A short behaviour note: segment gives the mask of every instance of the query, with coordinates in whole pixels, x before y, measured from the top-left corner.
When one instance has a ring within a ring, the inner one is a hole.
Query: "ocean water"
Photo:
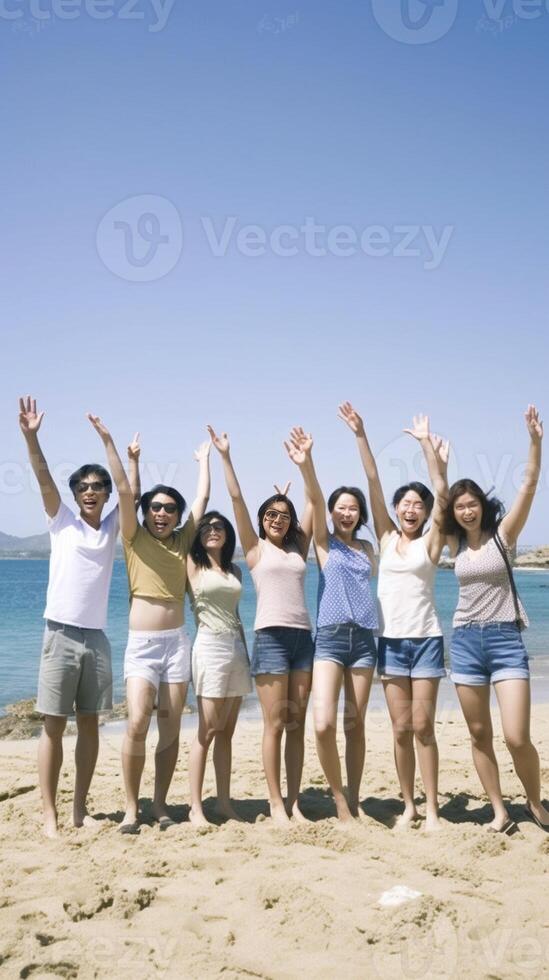
[[[48,560],[1,560],[0,565],[0,713],[8,703],[35,695],[43,629],[43,618],[48,572]],[[517,585],[532,624],[523,636],[530,656],[535,697],[537,681],[539,692],[549,686],[549,573],[542,571],[517,571],[516,576]],[[116,560],[114,567],[110,598],[107,632],[112,646],[115,700],[123,698],[123,658],[127,634],[128,612],[127,582],[124,561]],[[452,571],[438,570],[435,587],[436,602],[446,641],[451,633],[451,620],[457,599],[457,583]],[[246,565],[242,565],[244,587],[240,610],[250,649],[253,639],[253,623],[255,611],[255,593]],[[318,575],[315,563],[309,561],[306,582],[307,602],[314,622]],[[190,633],[195,633],[192,615],[187,607],[186,620]],[[192,690],[188,699],[193,702]]]

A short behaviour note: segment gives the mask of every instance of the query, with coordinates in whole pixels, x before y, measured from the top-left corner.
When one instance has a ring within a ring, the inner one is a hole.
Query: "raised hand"
[[[419,441],[429,439],[430,434],[429,429],[429,416],[420,414],[413,417],[413,422],[412,427],[403,429],[403,432],[410,435]]]
[[[288,495],[291,485],[291,481],[287,481],[285,485],[282,489],[276,484],[274,484],[274,488],[277,493],[284,496]]]
[[[303,465],[311,452],[313,444],[313,440],[311,435],[304,432],[303,427],[293,427],[290,433],[289,441],[285,441],[284,445],[290,459],[298,466]]]
[[[355,435],[360,436],[364,435],[364,427],[363,420],[359,413],[355,410],[350,402],[347,401],[338,406],[338,417],[345,422],[354,433]]]
[[[439,434],[430,433],[429,438],[434,451],[439,468],[444,470],[447,468],[450,448],[450,444],[449,440],[444,440]]]
[[[543,437],[543,423],[540,417],[539,412],[535,406],[529,403],[525,416],[526,423],[531,440],[535,443],[540,443]]]
[[[131,460],[139,461],[140,454],[141,450],[139,439],[139,432],[136,432],[132,440],[128,446],[127,450],[128,458]]]
[[[194,459],[198,462],[205,459],[208,459],[212,443],[211,439],[201,443],[199,447],[194,451]]]
[[[32,398],[28,395],[26,399],[22,397],[19,400],[19,425],[24,435],[37,434],[41,424],[44,415],[44,411],[38,413],[36,405],[36,399]]]
[[[111,436],[109,431],[102,421],[100,417],[96,416],[91,413],[87,413],[87,417],[98,434],[104,443],[105,443],[111,439]]]
[[[222,455],[226,455],[229,453],[230,445],[228,435],[224,432],[218,436],[210,425],[207,425],[206,427],[211,439],[211,442],[220,453]]]

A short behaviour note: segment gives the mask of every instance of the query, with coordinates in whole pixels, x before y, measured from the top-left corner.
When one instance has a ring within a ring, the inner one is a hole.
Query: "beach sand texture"
[[[489,832],[477,823],[491,817],[471,762],[469,740],[459,714],[446,714],[437,725],[441,762],[440,787],[444,831],[428,836],[421,827],[404,832],[389,828],[400,808],[387,715],[373,711],[367,721],[368,747],[363,789],[364,817],[348,830],[338,827],[316,755],[312,732],[307,734],[303,808],[311,823],[278,830],[266,816],[265,786],[260,759],[261,725],[244,721],[238,726],[234,746],[233,798],[248,823],[230,823],[199,832],[188,823],[187,757],[192,732],[182,732],[182,748],[171,795],[173,816],[184,823],[165,832],[144,822],[139,837],[122,837],[116,830],[123,813],[118,734],[102,733],[100,756],[90,798],[90,811],[99,817],[96,827],[77,830],[69,826],[73,774],[72,739],[67,738],[59,798],[62,837],[50,842],[40,833],[40,803],[35,768],[36,741],[0,743],[1,885],[0,973],[5,977],[150,978],[258,977],[273,980],[375,977],[549,977],[549,922],[546,873],[549,862],[549,837],[524,817],[519,784],[497,727],[496,745],[503,787],[521,832],[510,839]],[[533,718],[534,737],[541,753],[544,788],[549,789],[549,710],[538,705]],[[397,906],[384,907],[378,900],[397,885],[421,893]],[[145,817],[150,798],[152,771],[151,743],[143,783]],[[215,790],[210,761],[205,784],[206,798]]]

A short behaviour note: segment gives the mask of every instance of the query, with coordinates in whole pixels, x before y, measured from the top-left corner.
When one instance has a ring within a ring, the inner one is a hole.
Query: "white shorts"
[[[196,696],[211,698],[221,698],[238,697],[251,692],[252,688],[248,658],[245,646],[239,634],[229,633],[215,633],[200,626],[195,640],[192,653],[192,670],[193,684]]]
[[[130,630],[124,660],[124,679],[135,677],[147,680],[158,690],[159,683],[188,683],[191,675],[190,662],[191,642],[183,626],[178,628],[160,631],[142,631]]]

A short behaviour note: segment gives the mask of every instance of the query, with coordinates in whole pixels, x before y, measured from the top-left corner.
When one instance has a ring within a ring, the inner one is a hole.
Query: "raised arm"
[[[199,468],[196,495],[191,507],[191,513],[194,520],[195,524],[202,518],[206,510],[210,495],[210,488],[211,484],[210,475],[210,455],[211,441],[204,441],[194,453],[194,458],[198,462]]]
[[[311,435],[304,432],[301,427],[294,427],[291,431],[289,439],[284,444],[290,458],[300,469],[304,482],[306,496],[312,510],[312,525],[313,539],[319,562],[322,566],[328,557],[329,543],[329,534],[326,519],[326,503],[317,477],[312,458],[312,452],[313,440]]]
[[[139,440],[139,432],[136,432],[133,439],[128,446],[127,452],[128,458],[128,477],[136,508],[138,507],[141,496],[141,487],[139,463],[141,448]]]
[[[540,475],[542,450],[543,424],[538,411],[534,405],[529,405],[525,414],[525,418],[530,440],[528,458],[522,483],[512,507],[504,517],[500,526],[507,543],[510,547],[514,546],[528,518]]]
[[[59,491],[52,477],[38,440],[38,433],[45,412],[37,412],[36,400],[29,397],[19,399],[19,424],[27,445],[28,454],[33,471],[38,482],[46,514],[51,518],[55,517],[59,509],[61,502]]]
[[[88,413],[87,417],[98,434],[105,448],[109,468],[117,488],[119,499],[119,506],[120,526],[122,537],[129,541],[133,539],[137,529],[137,518],[133,492],[111,435],[107,428],[98,416]]]
[[[448,491],[447,470],[449,454],[449,442],[430,432],[428,416],[420,415],[414,416],[412,427],[402,430],[417,440],[420,444],[426,460],[430,480],[434,494],[434,503],[431,516],[432,520],[431,527],[427,533],[425,541],[428,553],[433,563],[437,564],[446,541],[443,531],[444,514],[448,503]]]
[[[338,417],[344,421],[356,436],[357,446],[364,470],[368,481],[370,501],[376,536],[380,542],[384,535],[397,529],[395,523],[391,518],[386,505],[375,459],[370,447],[366,434],[362,418],[349,402],[344,402],[339,406]]]
[[[218,436],[209,424],[207,428],[214,446],[221,455],[226,485],[232,504],[240,542],[250,569],[254,566],[259,556],[257,551],[259,539],[251,520],[248,509],[242,495],[241,489],[230,456],[230,445],[228,435],[224,432]]]

